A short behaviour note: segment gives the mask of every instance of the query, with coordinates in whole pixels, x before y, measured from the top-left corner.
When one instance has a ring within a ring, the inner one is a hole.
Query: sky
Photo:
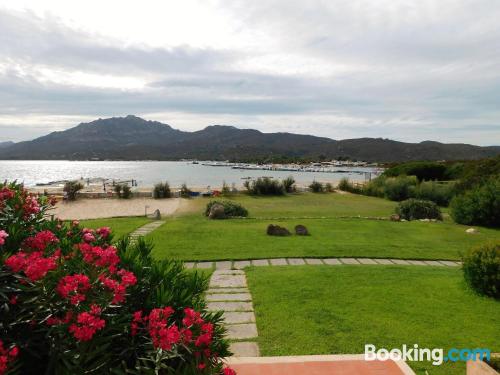
[[[379,137],[411,142],[433,140],[450,143],[470,143],[482,145],[500,145],[500,2],[496,0],[268,0],[264,1],[166,0],[98,0],[0,0],[0,141],[29,139],[99,118],[132,114],[151,120],[161,121],[179,129],[193,131],[216,123],[271,132],[287,132],[318,135],[335,139]]]

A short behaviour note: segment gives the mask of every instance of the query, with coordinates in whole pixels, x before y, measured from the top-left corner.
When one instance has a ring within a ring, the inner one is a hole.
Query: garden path
[[[461,262],[445,260],[420,260],[398,259],[390,259],[386,258],[382,259],[374,258],[272,258],[270,259],[240,260],[222,260],[191,262],[186,262],[185,265],[188,268],[205,269],[215,268],[217,270],[232,270],[230,269],[240,270],[250,266],[269,266],[322,265],[407,265],[428,266],[451,267],[456,267],[461,266]]]
[[[155,230],[161,226],[165,223],[165,221],[159,220],[157,220],[144,225],[138,228],[129,235],[131,243],[132,243],[136,242],[139,237],[144,236]]]

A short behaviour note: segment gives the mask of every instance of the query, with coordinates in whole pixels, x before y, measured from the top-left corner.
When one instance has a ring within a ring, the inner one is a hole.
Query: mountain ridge
[[[37,160],[48,159],[86,160],[94,159],[129,160],[173,160],[186,159],[247,161],[283,158],[333,159],[341,157],[374,162],[396,162],[414,160],[468,160],[500,155],[500,146],[484,147],[466,144],[448,144],[432,141],[425,141],[418,143],[408,143],[382,138],[359,138],[336,140],[329,138],[283,132],[279,133],[266,133],[253,129],[243,129],[228,125],[210,125],[201,130],[191,132],[181,131],[161,122],[145,120],[132,114],[125,117],[112,117],[79,124],[63,131],[56,131],[32,140],[7,145],[0,147],[0,159],[33,159]]]

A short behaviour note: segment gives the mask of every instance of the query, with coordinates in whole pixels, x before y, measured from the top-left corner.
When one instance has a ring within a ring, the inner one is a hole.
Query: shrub
[[[127,184],[117,184],[114,186],[114,190],[118,197],[118,198],[127,199],[131,198],[132,194],[131,189]]]
[[[285,195],[285,190],[283,186],[279,180],[268,178],[270,177],[263,177],[255,180],[250,181],[246,181],[244,185],[247,189],[249,194],[254,195]]]
[[[154,186],[153,194],[153,198],[155,199],[159,199],[170,198],[172,195],[170,187],[167,181],[166,183],[159,183]]]
[[[325,184],[325,191],[328,192],[334,192],[334,188],[332,184],[328,182],[328,183]]]
[[[395,201],[402,201],[409,198],[410,196],[411,187],[417,186],[417,181],[416,177],[412,176],[400,176],[398,177],[390,177],[385,179],[384,188],[384,195],[387,199]]]
[[[218,204],[222,205],[224,207],[224,211],[225,217],[248,217],[248,211],[241,205],[235,202],[224,200],[221,201],[217,200],[213,200],[208,203],[205,210],[204,214],[208,217],[211,209],[213,205]]]
[[[487,182],[482,185],[477,186],[453,198],[450,205],[452,218],[458,223],[468,225],[480,225],[496,227],[500,227],[500,177],[492,178]]]
[[[283,179],[282,184],[285,191],[285,192],[290,193],[294,192],[296,191],[295,182],[296,182],[294,178],[292,176],[286,177],[288,178]]]
[[[68,200],[72,201],[76,200],[77,193],[84,187],[80,182],[76,181],[67,181],[64,186],[63,191],[67,193],[67,196]]]
[[[230,188],[224,180],[223,182],[222,188],[221,190],[221,194],[224,196],[228,196],[232,195],[232,192]]]
[[[387,178],[383,175],[373,179],[366,184],[363,190],[363,194],[365,194],[371,196],[379,197],[384,198],[385,196],[385,183]]]
[[[360,187],[349,181],[349,179],[344,177],[339,182],[337,186],[338,190],[350,192],[356,194],[362,194],[364,190]]]
[[[453,195],[453,183],[439,183],[435,181],[425,181],[415,186],[409,188],[409,193],[410,197],[422,200],[428,200],[432,201],[441,206],[448,206],[451,199]]]
[[[126,237],[112,246],[113,238],[109,228],[91,229],[81,228],[77,222],[67,223],[48,217],[49,201],[43,197],[38,198],[24,191],[20,185],[0,185],[0,293],[0,357],[8,347],[7,370],[24,374],[126,374],[194,374],[204,365],[204,373],[214,375],[222,373],[222,362],[218,359],[228,355],[228,343],[223,339],[224,329],[221,323],[221,313],[210,313],[205,310],[204,293],[208,286],[208,279],[200,274],[187,272],[180,262],[165,260],[159,262],[151,256],[152,246],[141,238],[132,246]]]
[[[184,198],[190,198],[191,196],[191,191],[184,182],[181,187],[180,194],[181,197]]]
[[[309,186],[310,191],[314,192],[315,193],[320,193],[324,192],[324,187],[322,183],[315,181],[313,181]]]
[[[500,242],[482,245],[471,250],[463,256],[463,268],[465,280],[472,288],[480,294],[486,295],[500,300]]]
[[[396,208],[396,212],[401,218],[406,220],[427,219],[436,219],[441,220],[442,216],[439,207],[435,203],[431,201],[419,200],[411,198],[407,200],[400,202]]]
[[[404,175],[409,176],[416,176],[419,181],[430,180],[445,180],[447,177],[447,172],[448,168],[445,164],[436,162],[421,162],[417,161],[415,162],[406,162],[390,168],[384,171],[384,176],[391,177],[395,177]]]

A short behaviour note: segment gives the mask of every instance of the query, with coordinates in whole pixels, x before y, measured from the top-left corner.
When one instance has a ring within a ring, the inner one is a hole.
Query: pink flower
[[[96,233],[100,235],[103,239],[105,239],[110,236],[111,231],[109,227],[101,227],[96,230]]]
[[[223,371],[223,375],[236,375],[236,374],[235,370],[232,369],[228,367],[225,367]]]
[[[89,264],[92,264],[98,267],[109,267],[110,272],[112,273],[116,272],[116,266],[119,264],[120,260],[119,256],[117,254],[117,250],[115,247],[111,246],[104,248],[97,246],[92,246],[89,244],[85,243],[78,246],[83,256],[84,261]]]
[[[5,374],[8,369],[8,365],[10,361],[11,362],[15,360],[19,353],[19,349],[15,346],[9,350],[5,348],[3,343],[1,339],[0,341],[0,375],[1,375]]]
[[[95,241],[95,236],[91,233],[88,232],[83,235],[83,240],[88,243]]]
[[[194,311],[193,309],[189,308],[185,308],[184,310],[185,316],[182,321],[184,326],[189,327],[195,324],[201,324],[204,322],[201,318],[200,313]]]
[[[24,246],[29,249],[39,251],[44,251],[47,247],[47,246],[52,244],[59,243],[59,240],[54,233],[49,230],[45,230],[37,233],[33,236],[29,237],[24,240]]]
[[[9,236],[7,232],[4,230],[0,230],[0,246],[5,244],[5,239]]]
[[[91,340],[95,333],[105,327],[105,320],[100,318],[101,310],[97,305],[92,305],[90,311],[81,313],[78,315],[76,325],[75,323],[70,325],[69,330],[78,341],[87,341]]]
[[[18,272],[23,271],[27,277],[33,281],[36,281],[44,277],[48,272],[57,268],[57,263],[56,263],[60,256],[60,252],[55,252],[53,256],[45,258],[41,251],[34,252],[30,254],[27,254],[20,250],[19,252],[11,256],[5,261],[5,265],[10,268],[14,272]]]
[[[71,276],[71,275],[61,278],[56,289],[61,297],[66,298],[70,300],[71,304],[76,305],[85,300],[86,298],[85,294],[91,287],[89,279],[86,275],[82,274],[76,274]]]

